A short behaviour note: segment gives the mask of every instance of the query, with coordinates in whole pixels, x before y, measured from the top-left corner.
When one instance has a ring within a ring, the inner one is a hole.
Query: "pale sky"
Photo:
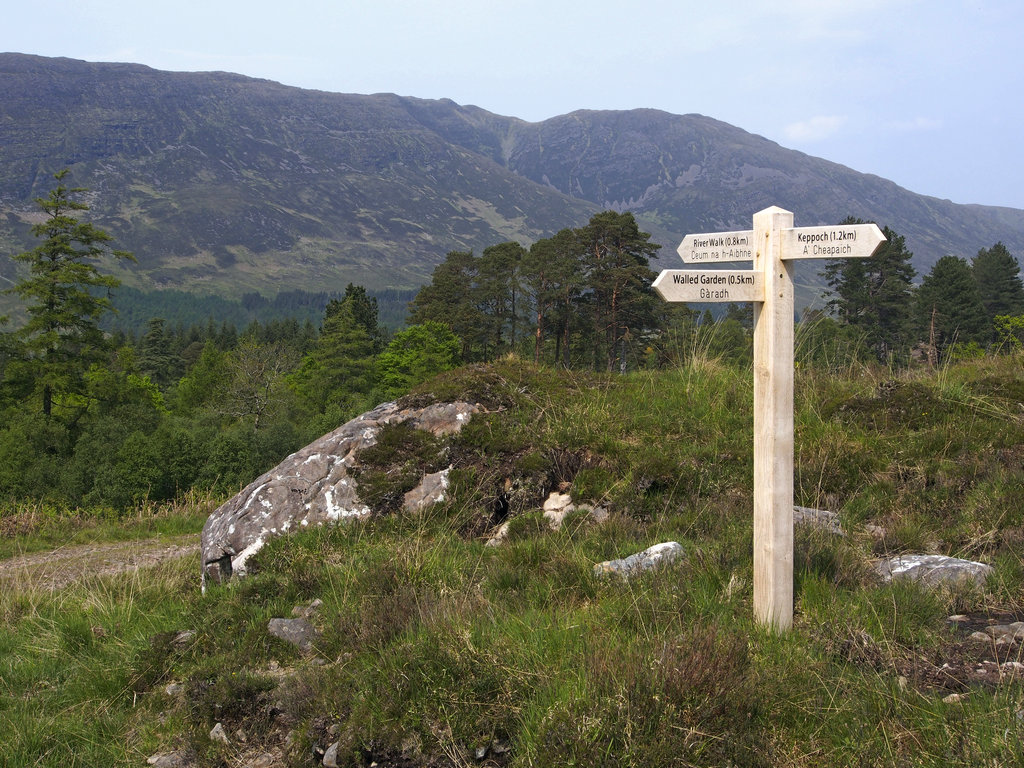
[[[1024,4],[1019,0],[636,0],[522,0],[518,2],[455,0],[289,0],[51,0],[45,3],[7,2],[0,28],[0,50],[99,61],[134,62],[169,71],[229,71],[295,86],[344,93],[389,93],[473,104],[499,114],[537,121],[579,109],[655,108],[678,114],[703,113],[786,146],[890,179],[915,192],[967,203],[1024,207],[1024,59]]]

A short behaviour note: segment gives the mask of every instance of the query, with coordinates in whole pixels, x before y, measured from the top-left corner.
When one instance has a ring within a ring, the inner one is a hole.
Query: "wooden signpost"
[[[757,620],[778,630],[789,630],[793,616],[793,481],[794,459],[793,421],[794,327],[794,297],[791,260],[810,258],[868,258],[886,241],[876,224],[841,225],[793,228],[793,213],[774,206],[753,215],[753,230],[687,235],[677,250],[685,263],[753,261],[752,270],[664,270],[652,286],[666,302],[754,302],[754,612]]]

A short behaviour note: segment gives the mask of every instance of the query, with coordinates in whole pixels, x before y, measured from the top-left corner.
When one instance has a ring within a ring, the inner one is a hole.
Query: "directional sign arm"
[[[708,302],[743,302],[764,300],[764,283],[763,274],[747,270],[695,270],[663,270],[651,286],[664,300],[671,302],[703,303]]]
[[[870,258],[887,239],[875,223],[863,224],[790,228],[782,230],[782,259],[787,260],[816,258]]]

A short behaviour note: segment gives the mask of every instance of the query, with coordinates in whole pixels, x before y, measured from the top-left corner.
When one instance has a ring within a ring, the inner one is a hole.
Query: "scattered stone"
[[[865,532],[873,538],[877,540],[885,539],[886,531],[883,527],[873,524],[865,524],[863,527]]]
[[[960,703],[964,698],[963,694],[954,693],[947,696],[942,699],[943,702],[949,704],[956,703]]]
[[[1021,676],[1024,671],[1024,663],[1016,661],[1007,661],[1000,665],[1000,671],[1013,676]]]
[[[449,475],[451,467],[436,473],[425,475],[418,486],[404,495],[403,508],[407,513],[418,513],[433,505],[444,501],[446,492],[449,486]]]
[[[958,624],[970,621],[970,617],[966,615],[960,614],[948,616],[947,621]]]
[[[392,402],[383,404],[348,422],[285,459],[281,464],[258,478],[211,514],[204,526],[201,537],[201,561],[203,588],[210,582],[223,582],[246,571],[246,561],[264,546],[267,540],[294,530],[343,520],[364,518],[372,511],[359,499],[351,470],[355,467],[357,451],[375,444],[379,431],[385,426],[405,422],[438,436],[458,431],[481,407],[465,402],[432,405],[422,408],[402,409]]]
[[[1024,623],[1019,622],[1015,622],[1011,624],[998,624],[987,627],[984,631],[987,636],[993,639],[998,643],[1007,644],[1011,644],[1019,640],[1024,639]]]
[[[976,631],[969,635],[969,639],[977,641],[987,643],[985,644],[991,643],[992,637],[984,632],[980,631]]]
[[[543,506],[543,516],[547,520],[550,527],[554,530],[559,530],[566,516],[576,509],[572,501],[571,496],[567,493],[560,493],[556,491],[551,493]]]
[[[655,545],[641,552],[622,559],[612,560],[599,563],[594,566],[594,572],[596,576],[603,576],[609,574],[617,574],[626,578],[651,569],[656,566],[670,563],[686,555],[682,545],[675,541],[671,541]]]
[[[292,644],[306,654],[313,649],[313,643],[319,639],[319,633],[307,619],[303,618],[286,619],[282,618],[272,618],[268,624],[268,630],[270,634]]]
[[[800,506],[793,506],[793,520],[794,526],[808,526],[835,535],[842,536],[846,535],[841,526],[838,514],[830,511]]]
[[[481,761],[485,759],[488,753],[489,749],[489,745],[485,745],[476,748],[474,754],[476,760]]]
[[[983,587],[993,568],[987,564],[939,555],[903,555],[879,562],[874,569],[887,583],[897,578],[906,578],[930,587],[965,585]]]
[[[247,763],[247,768],[272,768],[278,762],[274,754],[270,752],[263,752]]]
[[[183,630],[176,633],[174,637],[171,641],[172,646],[178,649],[181,649],[187,646],[196,636],[196,632],[192,630]]]
[[[178,683],[169,683],[165,688],[165,694],[170,697],[178,697],[184,693],[184,688],[182,684]]]
[[[504,543],[507,537],[510,526],[510,521],[505,521],[484,545],[488,547],[497,547]]]
[[[323,604],[322,600],[316,597],[311,603],[306,606],[294,606],[292,610],[292,617],[309,619],[318,613]]]
[[[230,745],[230,741],[222,723],[217,722],[209,734],[210,740],[225,745]]]
[[[168,753],[157,753],[152,755],[147,758],[147,764],[156,768],[185,768],[191,764],[182,752],[170,752]]]
[[[339,741],[335,741],[325,751],[322,761],[322,765],[326,768],[338,768],[337,756],[340,743]]]

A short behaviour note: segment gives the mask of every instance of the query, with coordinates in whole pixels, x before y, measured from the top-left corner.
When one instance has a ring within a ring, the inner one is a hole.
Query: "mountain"
[[[800,153],[711,118],[643,109],[612,112],[580,111],[534,124],[445,100],[310,91],[227,73],[170,73],[130,64],[103,64],[0,53],[0,253],[21,251],[34,245],[27,229],[37,212],[32,199],[47,194],[55,171],[69,166],[73,185],[89,188],[90,217],[136,255],[138,264],[112,268],[127,284],[141,289],[172,288],[237,297],[246,291],[338,290],[351,281],[373,288],[408,288],[424,283],[448,250],[481,248],[510,239],[528,243],[565,227],[582,226],[593,213],[606,208],[629,209],[664,248],[661,267],[677,265],[673,250],[685,233],[747,228],[753,212],[774,204],[794,211],[797,226],[833,223],[851,215],[888,225],[904,235],[920,272],[947,253],[968,257],[1000,240],[1017,256],[1024,252],[1024,210],[953,203],[912,193],[884,179]],[[0,280],[14,279],[13,261],[0,261]]]

